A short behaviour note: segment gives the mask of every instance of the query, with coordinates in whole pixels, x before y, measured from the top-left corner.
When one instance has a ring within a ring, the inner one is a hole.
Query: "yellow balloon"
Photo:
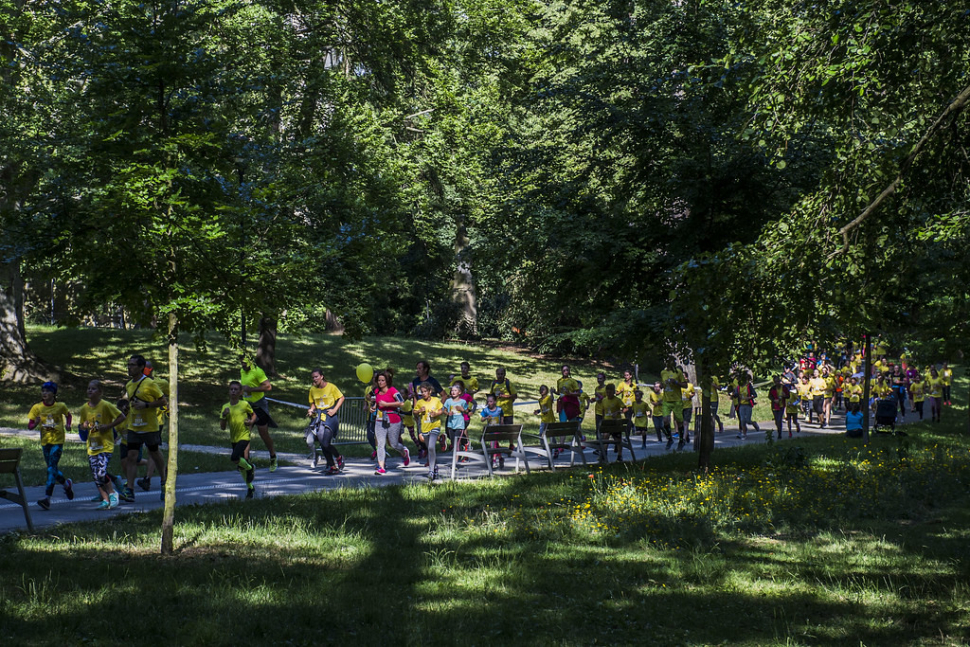
[[[356,369],[356,374],[359,380],[364,383],[368,383],[372,380],[374,373],[373,367],[367,363],[361,363]]]

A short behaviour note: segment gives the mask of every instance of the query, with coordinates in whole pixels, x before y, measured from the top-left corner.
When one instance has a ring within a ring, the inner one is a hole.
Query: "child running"
[[[641,436],[642,440],[642,448],[646,448],[646,442],[648,423],[648,417],[650,417],[651,409],[650,405],[643,400],[643,392],[637,388],[634,393],[635,400],[631,407],[635,430],[637,435]]]
[[[547,385],[541,385],[539,391],[539,408],[534,411],[535,415],[539,416],[540,420],[540,425],[539,432],[540,436],[544,436],[548,424],[556,422],[556,419],[553,402],[553,398]]]
[[[231,461],[235,464],[247,486],[246,499],[252,499],[255,495],[254,478],[255,468],[245,457],[251,438],[250,430],[256,421],[256,414],[248,401],[242,399],[242,384],[238,381],[230,381],[229,386],[229,402],[223,406],[220,421],[220,428],[224,430],[229,429],[232,452]]]
[[[468,409],[468,402],[462,398],[462,386],[455,384],[450,387],[450,397],[443,403],[443,407],[447,413],[446,428],[446,434],[450,442],[450,447],[453,448],[456,443],[460,443],[465,429],[465,419]]]
[[[55,482],[62,485],[66,496],[70,501],[74,499],[73,483],[71,479],[67,479],[59,469],[59,464],[65,440],[65,429],[69,431],[72,423],[72,417],[66,406],[62,403],[56,402],[57,384],[48,380],[41,386],[41,402],[36,404],[30,409],[28,427],[29,431],[40,426],[42,451],[47,467],[47,475],[45,497],[36,503],[44,510],[49,510]]]
[[[107,510],[116,508],[119,504],[119,495],[115,488],[121,489],[123,485],[119,477],[109,474],[108,469],[119,427],[125,422],[125,415],[116,407],[103,399],[103,388],[100,380],[91,380],[87,388],[88,402],[82,406],[79,415],[79,436],[85,441],[92,475],[99,492],[99,509]]]
[[[428,480],[434,482],[438,477],[436,457],[436,447],[441,431],[441,417],[445,412],[442,401],[432,393],[433,387],[429,382],[423,382],[418,386],[421,397],[416,403],[413,412],[420,416],[421,422],[420,434],[422,442],[426,443],[428,450]]]
[[[486,427],[496,424],[501,424],[503,419],[503,410],[498,406],[497,397],[491,393],[486,396],[486,406],[481,410],[480,415]],[[499,457],[492,456],[493,469],[499,465]],[[498,443],[493,440],[492,447],[498,448]]]

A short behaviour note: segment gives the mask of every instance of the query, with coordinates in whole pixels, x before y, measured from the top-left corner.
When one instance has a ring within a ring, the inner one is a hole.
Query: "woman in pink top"
[[[404,403],[404,398],[392,385],[393,369],[389,368],[377,373],[375,380],[377,387],[375,391],[373,410],[377,415],[375,427],[375,433],[377,444],[377,455],[378,467],[374,474],[382,475],[386,474],[385,461],[387,443],[403,456],[403,466],[408,466],[410,462],[409,452],[400,439],[402,428],[402,419],[399,412]]]

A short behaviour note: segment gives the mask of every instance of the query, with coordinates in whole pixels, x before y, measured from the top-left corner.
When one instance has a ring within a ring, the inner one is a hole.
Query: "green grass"
[[[175,557],[157,557],[159,513],[66,527],[36,536],[10,535],[0,540],[0,609],[4,638],[14,644],[59,644],[78,641],[121,642],[128,631],[116,621],[130,609],[133,593],[151,601],[153,612],[141,618],[140,631],[161,643],[204,645],[242,644],[421,643],[640,644],[963,645],[970,625],[970,574],[964,549],[970,534],[970,513],[964,505],[970,466],[968,447],[945,449],[915,437],[908,443],[909,456],[901,460],[894,440],[867,450],[839,439],[821,438],[803,442],[804,466],[785,458],[782,448],[755,447],[719,452],[719,473],[705,479],[688,471],[694,457],[680,454],[638,465],[446,485],[359,489],[179,510]],[[855,481],[835,477],[850,468],[860,475]]]

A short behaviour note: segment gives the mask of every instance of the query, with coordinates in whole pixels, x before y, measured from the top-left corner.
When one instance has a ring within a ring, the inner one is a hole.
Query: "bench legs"
[[[14,473],[16,483],[19,494],[15,494],[4,490],[0,490],[0,498],[9,500],[20,505],[23,509],[28,529],[31,533],[35,531],[32,522],[29,507],[19,469],[19,467]]]

